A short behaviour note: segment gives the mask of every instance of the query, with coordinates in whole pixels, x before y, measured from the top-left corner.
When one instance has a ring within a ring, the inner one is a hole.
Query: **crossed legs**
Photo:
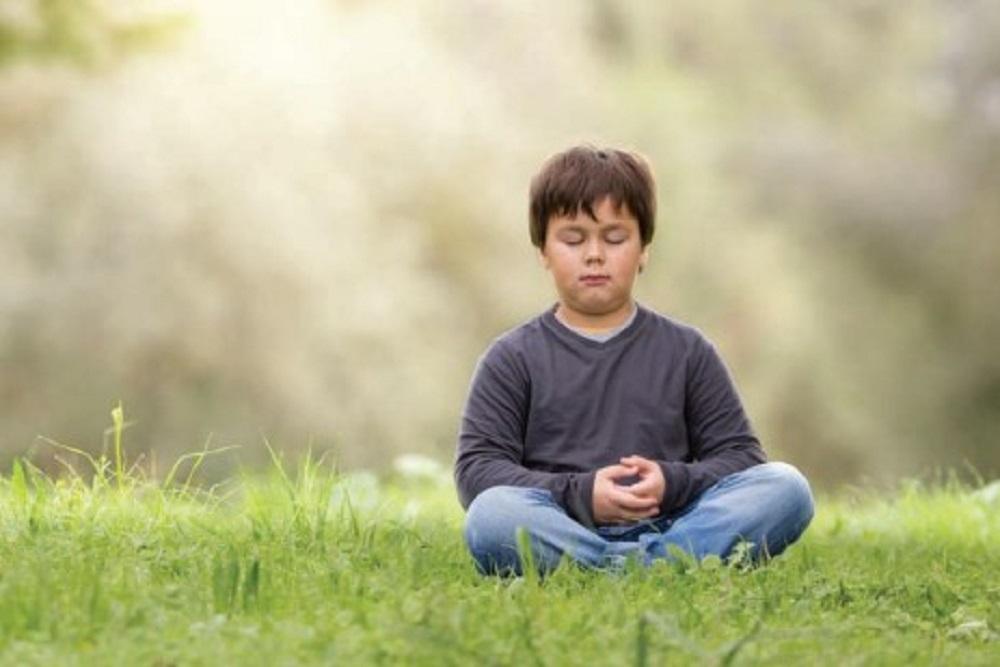
[[[465,527],[465,540],[480,572],[485,574],[522,573],[517,544],[517,529],[522,526],[528,535],[534,562],[543,574],[555,568],[565,554],[573,561],[585,568],[599,569],[619,567],[631,554],[647,565],[657,558],[670,558],[670,545],[674,545],[699,559],[712,554],[726,558],[738,543],[747,541],[752,559],[778,555],[802,534],[813,516],[813,499],[808,483],[798,470],[789,464],[775,462],[758,465],[723,478],[678,514],[659,517],[628,526],[606,526],[591,530],[569,517],[547,490],[527,487],[497,486],[480,493],[469,507]]]

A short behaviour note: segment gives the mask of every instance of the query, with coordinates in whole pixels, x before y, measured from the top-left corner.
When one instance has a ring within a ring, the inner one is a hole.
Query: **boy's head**
[[[530,233],[532,242],[539,250],[544,248],[550,218],[554,216],[572,216],[582,211],[594,219],[594,207],[606,198],[610,198],[612,206],[617,210],[624,205],[637,221],[643,248],[650,243],[654,235],[656,206],[654,178],[646,159],[639,154],[612,148],[601,149],[588,145],[580,145],[554,155],[547,160],[532,181],[530,191]]]
[[[606,329],[620,324],[632,310],[631,294],[636,277],[648,259],[648,245],[653,237],[655,209],[654,181],[650,170],[642,156],[620,150],[578,146],[549,158],[531,184],[530,223],[531,237],[543,264],[551,272],[560,300],[558,315],[573,326],[591,329]]]

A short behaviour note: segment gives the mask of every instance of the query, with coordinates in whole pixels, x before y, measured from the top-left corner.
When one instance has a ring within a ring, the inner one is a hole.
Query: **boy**
[[[546,312],[496,339],[479,361],[462,418],[455,468],[459,499],[467,510],[465,540],[481,573],[522,573],[517,544],[518,527],[526,529],[535,563],[543,574],[554,568],[564,555],[585,568],[618,568],[630,554],[645,564],[668,555],[673,544],[700,559],[713,553],[725,559],[740,541],[748,541],[751,559],[775,555],[800,536],[813,516],[813,503],[808,483],[793,466],[767,461],[730,377],[713,345],[696,329],[647,309],[632,300],[632,285],[646,263],[654,230],[655,184],[646,160],[635,153],[580,145],[550,158],[532,181],[530,192],[530,237],[555,284],[559,302]]]

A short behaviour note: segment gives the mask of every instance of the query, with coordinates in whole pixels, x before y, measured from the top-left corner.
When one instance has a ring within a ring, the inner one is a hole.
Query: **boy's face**
[[[572,326],[597,329],[614,327],[627,319],[632,309],[631,293],[639,268],[647,261],[648,253],[642,246],[637,220],[624,204],[616,211],[610,198],[606,197],[593,206],[596,221],[582,210],[571,216],[552,216],[549,221],[543,246],[540,253],[543,264],[552,274],[560,301],[560,315]]]

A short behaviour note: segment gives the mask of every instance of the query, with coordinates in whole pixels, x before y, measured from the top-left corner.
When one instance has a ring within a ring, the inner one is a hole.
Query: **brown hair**
[[[654,179],[646,158],[637,153],[612,148],[600,149],[590,145],[580,145],[551,156],[531,182],[529,215],[531,241],[538,249],[543,247],[549,220],[552,216],[575,215],[582,209],[590,218],[595,218],[593,207],[605,197],[610,197],[615,208],[620,209],[623,203],[637,219],[643,248],[651,242],[655,226],[656,199]]]

